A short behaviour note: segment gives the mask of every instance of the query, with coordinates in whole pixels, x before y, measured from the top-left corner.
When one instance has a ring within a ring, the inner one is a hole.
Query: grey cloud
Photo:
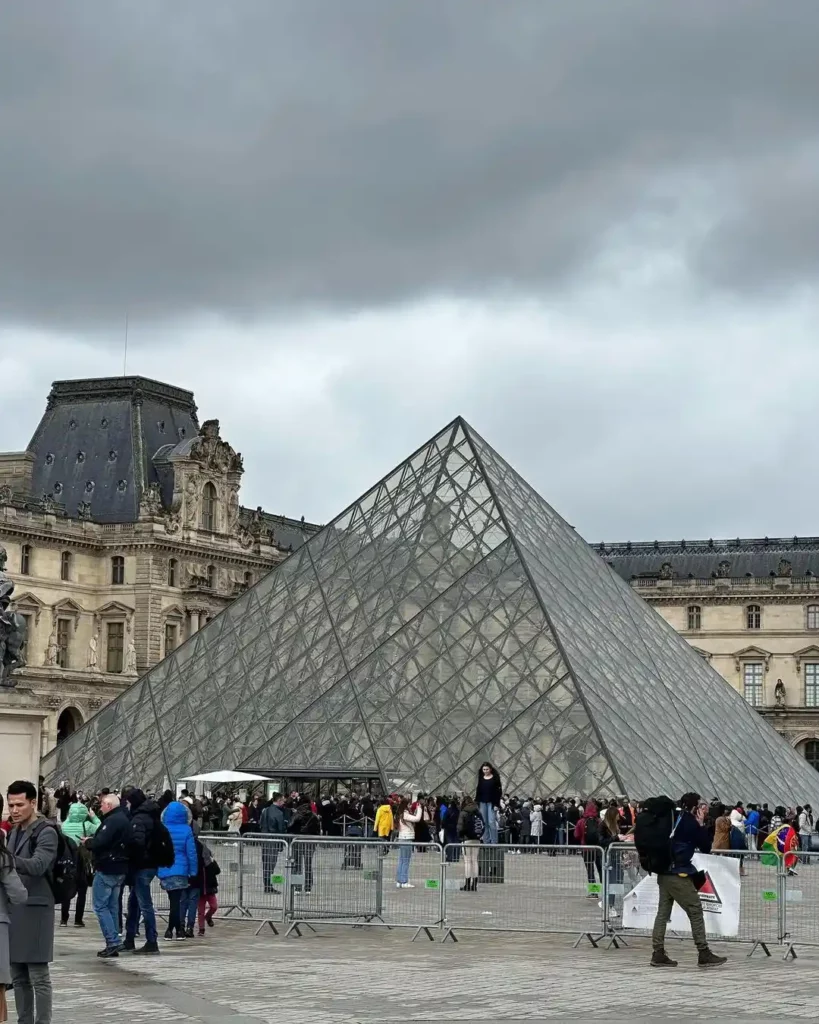
[[[670,172],[719,177],[732,208],[690,255],[703,280],[737,287],[756,282],[774,260],[784,269],[779,283],[797,282],[816,267],[818,234],[783,230],[792,221],[771,198],[786,180],[787,159],[819,135],[819,66],[815,60],[819,8],[814,0],[793,0],[785,7],[762,0],[695,0],[679,5],[649,0],[583,0],[563,5],[526,0],[497,4],[475,0],[348,0],[333,2],[247,0],[231,6],[212,1],[4,4],[0,18],[0,316],[5,322],[55,324],[89,331],[120,323],[127,307],[138,320],[166,320],[208,309],[251,319],[299,306],[380,304],[431,294],[539,291],[581,277],[612,229],[640,211],[653,184]],[[808,162],[803,194],[815,196]],[[752,264],[745,257],[750,237],[758,254]]]

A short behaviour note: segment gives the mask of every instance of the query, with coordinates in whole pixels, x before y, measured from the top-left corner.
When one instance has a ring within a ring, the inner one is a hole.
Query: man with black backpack
[[[679,809],[667,796],[647,800],[636,819],[635,843],[643,870],[656,874],[659,893],[659,904],[652,935],[653,951],[651,967],[677,967],[677,962],[668,957],[664,947],[666,931],[675,902],[681,907],[689,918],[692,933],[698,952],[698,964],[702,967],[721,966],[728,958],[718,956],[709,949],[699,891],[705,880],[704,872],[698,872],[693,863],[694,852],[710,853],[711,839],[704,824],[706,814],[704,806],[700,808],[700,795],[692,792],[681,797]]]
[[[52,1024],[52,988],[48,964],[53,961],[55,896],[52,887],[52,875],[60,844],[60,838],[54,825],[41,817],[37,811],[38,790],[30,781],[12,782],[7,791],[9,813],[13,826],[8,838],[8,850],[14,857],[14,865],[28,893],[28,901],[24,904],[11,906],[9,935],[10,957],[18,1020],[22,1024]]]
[[[127,849],[131,882],[124,941],[122,951],[148,955],[159,953],[156,917],[151,891],[151,885],[160,867],[170,867],[174,860],[173,844],[169,832],[160,819],[159,805],[153,800],[146,798],[141,789],[133,788],[128,796],[131,812]],[[136,949],[135,939],[140,916],[144,919],[145,945]]]

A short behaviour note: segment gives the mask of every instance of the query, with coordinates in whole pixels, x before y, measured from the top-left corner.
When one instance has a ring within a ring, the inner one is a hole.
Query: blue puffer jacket
[[[188,819],[188,813],[186,805],[178,801],[174,801],[167,806],[161,817],[169,832],[173,843],[175,858],[172,866],[159,868],[156,875],[161,879],[177,876],[192,877],[198,875],[198,861],[193,832]]]

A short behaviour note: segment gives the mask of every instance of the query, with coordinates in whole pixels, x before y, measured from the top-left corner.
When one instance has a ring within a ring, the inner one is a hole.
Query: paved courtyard
[[[798,960],[785,963],[780,956],[746,958],[747,946],[729,944],[719,949],[731,957],[727,967],[707,973],[696,968],[691,942],[672,944],[682,964],[676,971],[655,972],[647,967],[649,951],[646,939],[632,939],[628,950],[574,949],[569,935],[523,935],[464,932],[458,945],[409,940],[412,932],[318,926],[317,932],[284,939],[268,931],[255,938],[252,922],[222,921],[204,938],[163,944],[162,956],[144,959],[125,956],[105,963],[95,959],[100,939],[92,916],[85,931],[59,929],[57,939],[55,1021],[59,1024],[97,1024],[112,1021],[140,1024],[175,1021],[215,1024],[287,1024],[410,1021],[526,1021],[555,1018],[613,1021],[643,1017],[655,1019],[770,1020],[772,1013],[780,1017],[815,1017],[819,990],[819,951],[802,950]]]

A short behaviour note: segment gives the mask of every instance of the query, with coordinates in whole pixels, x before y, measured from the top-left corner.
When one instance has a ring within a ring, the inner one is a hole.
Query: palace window
[[[819,707],[819,663],[806,663],[804,667],[805,671],[805,703],[807,707]]]
[[[20,650],[21,656],[28,662],[28,646],[31,638],[32,620],[32,616],[28,614],[23,614],[22,617],[25,623],[25,638]]]
[[[108,673],[122,673],[124,664],[124,635],[125,627],[123,622],[111,622],[107,624],[106,651],[106,664]]]
[[[69,581],[71,577],[71,568],[72,556],[70,551],[64,551],[61,553],[60,572],[60,577],[62,581]]]
[[[177,587],[177,560],[174,558],[170,558],[168,564],[167,586],[172,587]]]
[[[207,586],[211,589],[215,589],[216,583],[216,569],[214,565],[209,565],[207,569]]]
[[[57,631],[56,635],[57,643],[57,655],[56,662],[57,666],[63,669],[69,668],[69,651],[71,620],[64,618],[57,619]]]
[[[764,666],[762,662],[748,662],[744,664],[743,671],[744,697],[749,704],[756,707],[763,705],[763,690]]]
[[[688,606],[687,613],[688,630],[697,631],[701,629],[701,606],[697,605]]]
[[[819,604],[807,605],[806,618],[807,629],[812,630],[819,630]]]
[[[746,625],[748,629],[761,629],[761,606],[753,604],[746,607]]]
[[[201,526],[204,531],[214,532],[216,528],[217,494],[215,486],[209,482],[203,487],[202,498]]]
[[[174,623],[166,623],[164,630],[164,655],[168,656],[172,651],[176,649],[178,642],[178,625]]]
[[[113,556],[111,560],[111,571],[112,569],[111,579],[112,585],[123,585],[125,581],[125,560],[123,556]]]
[[[20,574],[25,575],[29,575],[31,571],[31,556],[32,550],[30,545],[24,544],[21,549]]]
[[[805,744],[805,759],[813,768],[819,771],[819,741],[811,740]]]

